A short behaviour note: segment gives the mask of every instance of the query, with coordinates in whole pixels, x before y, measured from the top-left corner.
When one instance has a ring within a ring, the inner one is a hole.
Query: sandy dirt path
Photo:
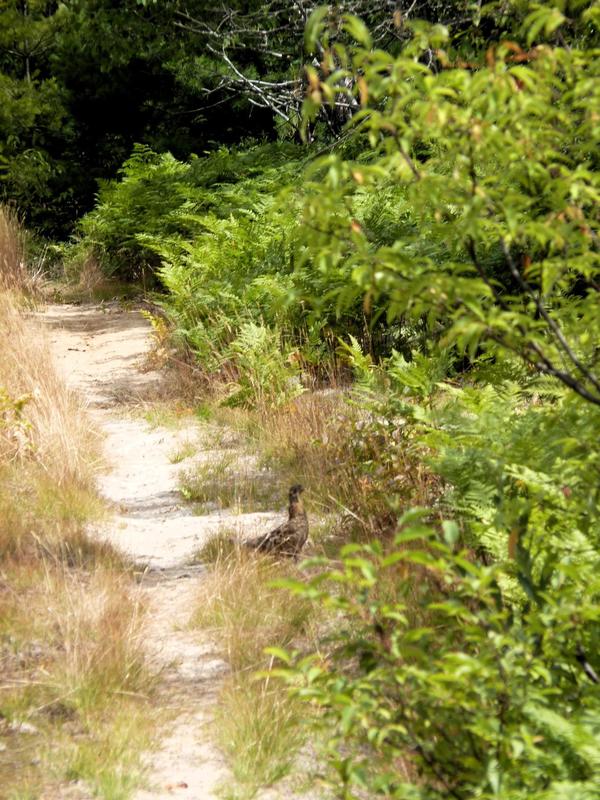
[[[235,515],[219,512],[196,517],[181,500],[175,485],[181,465],[170,463],[173,450],[192,439],[201,443],[199,457],[216,452],[207,426],[193,421],[179,429],[153,428],[130,409],[161,395],[164,380],[160,373],[144,370],[144,362],[152,346],[151,328],[141,313],[110,306],[49,306],[41,316],[49,330],[56,360],[70,385],[87,397],[90,413],[105,436],[105,455],[109,470],[100,477],[100,489],[114,509],[112,520],[94,533],[113,542],[140,566],[141,586],[149,604],[146,638],[148,652],[161,674],[160,703],[171,710],[173,720],[156,752],[148,755],[148,788],[137,793],[134,800],[159,800],[176,797],[192,800],[211,800],[229,776],[221,755],[211,743],[209,722],[215,699],[228,668],[212,642],[187,627],[202,567],[189,566],[190,558],[208,536],[221,526],[235,527],[245,535],[254,535],[282,518],[279,514],[264,513]]]

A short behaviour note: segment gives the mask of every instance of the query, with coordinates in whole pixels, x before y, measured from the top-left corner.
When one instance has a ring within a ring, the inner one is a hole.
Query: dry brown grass
[[[397,426],[358,406],[348,391],[334,390],[307,393],[276,410],[245,412],[220,408],[214,411],[213,419],[221,424],[234,426],[246,436],[246,446],[255,448],[259,456],[259,464],[275,476],[280,487],[299,481],[307,488],[306,499],[314,518],[329,518],[319,529],[324,543],[330,536],[334,541],[363,540],[389,536],[395,532],[396,518],[406,507],[431,505],[439,489],[438,482],[422,461],[422,454],[414,452],[410,441],[406,439],[401,425]],[[313,542],[318,527],[313,526]],[[337,524],[331,524],[332,517],[337,517]]]
[[[140,631],[143,608],[137,596],[131,592],[128,580],[111,569],[97,568],[84,579],[75,570],[54,567],[44,560],[7,563],[2,572],[3,583],[0,598],[2,640],[11,644],[0,649],[3,683],[0,707],[3,716],[33,719],[43,728],[55,718],[71,719],[109,709],[117,694],[125,692],[144,692],[150,685],[145,669]]]
[[[0,206],[0,289],[9,290],[21,290],[25,277],[25,239],[23,230],[15,212],[7,206]]]
[[[222,647],[224,656],[234,671],[255,670],[265,665],[264,648],[271,646],[284,647],[300,635],[306,635],[315,618],[316,609],[310,602],[271,585],[273,580],[293,576],[296,570],[292,565],[280,563],[266,557],[256,555],[242,548],[227,549],[223,547],[213,564],[210,573],[201,583],[192,624],[211,631]]]
[[[16,212],[8,206],[0,205],[0,290],[9,291],[19,295],[37,295],[43,283],[43,258],[39,259],[37,264],[28,263],[27,242],[27,235]]]
[[[232,545],[226,532],[217,536],[203,550],[204,558],[212,563],[211,570],[200,586],[192,624],[207,630],[220,645],[231,668],[231,675],[221,692],[215,718],[215,737],[228,758],[236,783],[232,797],[252,797],[261,786],[269,785],[286,775],[292,767],[304,739],[299,702],[290,696],[283,685],[270,674],[274,659],[264,653],[266,647],[286,647],[313,639],[319,613],[313,602],[273,585],[274,580],[299,577],[295,565],[280,563]],[[262,677],[257,677],[256,670],[264,670]]]
[[[4,565],[0,598],[0,674],[0,740],[4,746],[0,753],[0,783],[9,796],[20,797],[27,777],[33,798],[52,790],[60,797],[64,779],[83,778],[100,797],[127,797],[127,789],[141,780],[140,755],[149,738],[148,707],[145,696],[153,686],[145,668],[140,634],[141,606],[125,581],[111,571],[95,570],[87,581],[73,571],[53,569],[42,561]]]
[[[91,299],[96,291],[100,289],[107,283],[107,279],[98,262],[93,256],[88,256],[79,267],[77,274],[78,281],[75,285],[75,289],[80,291],[84,298]]]
[[[116,278],[108,276],[103,270],[95,257],[89,254],[81,261],[63,265],[64,275],[47,288],[47,295],[55,302],[78,303],[110,301],[119,299],[124,300],[139,296],[142,292],[142,287],[128,283],[124,283]]]
[[[0,291],[0,675],[0,785],[8,797],[62,796],[64,781],[80,778],[88,782],[93,793],[106,798],[125,798],[140,777],[139,753],[147,742],[148,708],[145,696],[152,684],[145,666],[140,634],[143,609],[122,558],[108,545],[97,543],[86,534],[85,523],[102,513],[102,505],[95,492],[94,477],[98,461],[98,439],[77,396],[69,391],[53,366],[50,352],[39,327],[20,313],[14,299]],[[136,736],[131,735],[132,720],[136,720]]]
[[[50,351],[42,331],[36,323],[23,317],[13,300],[6,294],[0,294],[0,409],[4,409],[4,424],[0,424],[0,457],[4,462],[20,458],[42,465],[45,471],[61,486],[74,482],[82,486],[91,486],[93,482],[94,462],[89,455],[98,452],[98,437],[85,414],[82,403],[78,396],[67,388],[63,379],[54,368]]]

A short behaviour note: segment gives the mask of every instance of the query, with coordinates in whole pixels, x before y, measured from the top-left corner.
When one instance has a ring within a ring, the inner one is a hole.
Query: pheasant
[[[294,484],[289,491],[289,517],[287,521],[270,532],[245,543],[246,546],[257,550],[261,552],[297,558],[308,537],[308,520],[300,496],[304,489],[300,484]]]

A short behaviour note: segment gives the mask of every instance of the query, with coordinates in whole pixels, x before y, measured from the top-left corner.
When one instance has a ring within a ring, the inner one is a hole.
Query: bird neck
[[[304,513],[302,501],[299,497],[290,500],[289,509],[289,515],[290,519],[291,519]]]

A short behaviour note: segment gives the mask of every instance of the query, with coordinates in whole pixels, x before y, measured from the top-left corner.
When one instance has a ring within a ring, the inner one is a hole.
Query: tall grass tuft
[[[9,206],[0,205],[0,289],[11,290],[21,290],[25,281],[25,244],[24,233],[16,213]]]
[[[5,293],[0,295],[0,404],[4,404],[4,423],[0,423],[0,458],[10,461],[17,457],[42,466],[45,472],[62,487],[74,483],[81,486],[92,487],[95,464],[89,453],[98,453],[98,437],[84,412],[84,406],[79,396],[67,388],[63,379],[54,368],[49,347],[39,326],[31,320],[23,317],[14,301]]]
[[[238,673],[227,682],[221,693],[219,706],[216,715],[216,738],[231,765],[234,778],[245,789],[244,796],[251,795],[263,786],[269,786],[287,775],[304,740],[302,716],[307,710],[300,707],[300,701],[291,699],[285,687],[278,682],[267,678],[257,679],[244,673]]]
[[[28,264],[27,244],[28,236],[15,210],[8,206],[0,204],[0,290],[9,291],[19,295],[34,295],[39,291],[42,280],[43,270],[43,257],[34,265]]]
[[[192,624],[214,632],[224,651],[224,655],[234,671],[257,670],[265,664],[264,648],[271,646],[285,646],[307,630],[315,614],[314,606],[304,599],[299,600],[288,592],[272,585],[273,580],[292,575],[293,567],[276,562],[267,557],[257,556],[240,548],[227,552],[215,561],[210,572],[200,587]]]
[[[71,579],[68,574],[48,575],[45,581],[46,594],[51,599],[47,614],[54,622],[55,639],[58,655],[50,671],[50,682],[62,692],[68,705],[76,709],[87,711],[111,705],[115,695],[124,692],[145,692],[150,684],[145,668],[141,631],[143,608],[140,597],[132,592],[128,580],[114,571],[102,569],[94,570],[85,584]]]
[[[274,585],[274,580],[294,576],[297,571],[295,567],[232,546],[230,537],[218,534],[203,549],[201,556],[211,563],[211,570],[200,586],[192,624],[209,631],[221,645],[232,672],[221,692],[215,716],[215,737],[228,759],[241,796],[252,797],[261,786],[270,785],[288,774],[304,741],[304,733],[298,701],[290,697],[284,686],[271,674],[272,658],[264,653],[268,646],[285,647],[312,637],[318,611],[314,604]]]

